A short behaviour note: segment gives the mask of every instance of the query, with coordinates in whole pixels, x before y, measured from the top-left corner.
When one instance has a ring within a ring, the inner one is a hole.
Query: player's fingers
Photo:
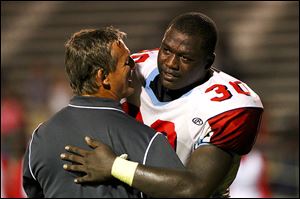
[[[82,183],[89,182],[93,182],[89,176],[88,175],[84,175],[86,176],[76,178],[75,180],[74,178],[74,182],[79,184]]]
[[[64,148],[69,152],[73,152],[71,153],[77,154],[81,156],[85,156],[88,152],[87,150],[81,149],[81,148],[69,145],[68,145]]]
[[[128,154],[122,154],[118,157],[125,159],[125,161],[128,157]]]
[[[92,148],[94,149],[98,147],[102,144],[100,141],[97,141],[93,139],[90,137],[86,136],[85,139],[86,143]]]
[[[82,165],[77,165],[65,164],[64,163],[63,168],[68,171],[82,172],[86,173],[86,170],[84,166]]]
[[[84,161],[82,157],[78,155],[74,154],[63,153],[60,155],[61,159],[75,163],[82,164],[83,164]]]

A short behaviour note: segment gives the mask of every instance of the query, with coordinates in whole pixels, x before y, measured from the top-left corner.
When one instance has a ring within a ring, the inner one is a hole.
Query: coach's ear
[[[97,73],[96,81],[98,86],[102,86],[101,85],[106,89],[110,89],[109,76],[105,73],[103,69],[99,69]]]

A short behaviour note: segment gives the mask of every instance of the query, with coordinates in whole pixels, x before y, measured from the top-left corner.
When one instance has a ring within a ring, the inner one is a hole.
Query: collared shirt
[[[60,159],[60,154],[65,152],[64,147],[67,145],[77,146],[86,149],[90,149],[84,140],[84,136],[89,136],[97,140],[100,140],[111,147],[116,154],[120,155],[124,153],[128,153],[128,159],[146,165],[167,168],[173,168],[184,169],[183,165],[163,134],[159,133],[139,122],[122,111],[120,103],[109,99],[93,97],[75,96],[70,102],[68,106],[64,108],[47,121],[37,127],[33,133],[24,158],[23,179],[23,185],[26,192],[29,197],[87,197],[91,198],[110,197],[140,197],[139,191],[132,188],[117,180],[98,185],[80,185],[73,182],[75,177],[82,174],[68,172],[63,169],[63,164],[67,162]]]

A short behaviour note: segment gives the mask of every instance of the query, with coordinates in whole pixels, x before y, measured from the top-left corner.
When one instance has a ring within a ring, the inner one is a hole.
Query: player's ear
[[[214,62],[216,54],[214,53],[213,53],[207,56],[207,63],[205,67],[207,69],[209,69],[212,65]]]

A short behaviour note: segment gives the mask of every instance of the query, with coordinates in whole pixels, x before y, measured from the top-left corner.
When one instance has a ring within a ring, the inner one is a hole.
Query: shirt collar
[[[120,102],[116,101],[112,99],[106,98],[102,98],[90,96],[74,96],[70,101],[69,105],[72,106],[76,106],[96,108],[103,107],[118,109],[118,110],[123,111],[121,106]]]

